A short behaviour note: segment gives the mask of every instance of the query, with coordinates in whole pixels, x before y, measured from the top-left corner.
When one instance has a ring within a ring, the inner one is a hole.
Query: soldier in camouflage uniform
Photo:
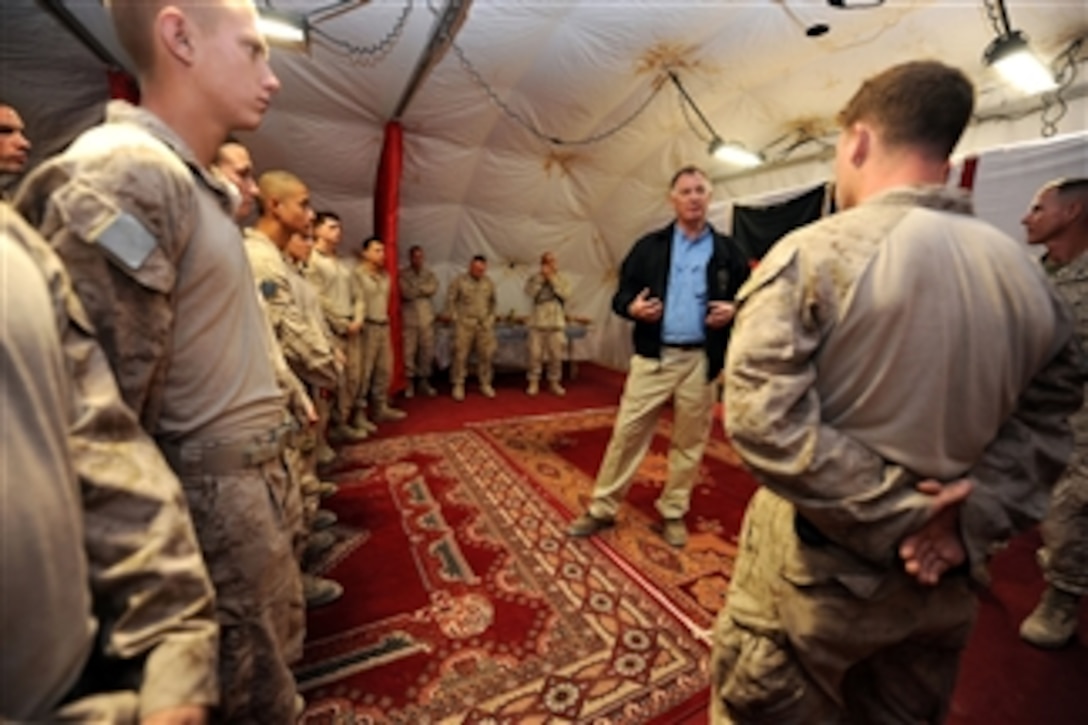
[[[0,426],[5,474],[0,479],[2,545],[0,551],[1,610],[0,719],[25,721],[68,720],[122,723],[201,723],[218,698],[216,671],[218,633],[214,613],[214,594],[176,476],[120,397],[109,364],[95,340],[92,327],[55,254],[6,204],[0,204],[0,267],[6,272],[0,290],[0,355],[6,362],[0,381],[6,414],[15,424]]]
[[[361,379],[362,355],[362,330],[364,323],[361,312],[356,316],[357,296],[352,271],[336,254],[342,238],[342,229],[339,217],[330,211],[316,213],[314,224],[315,246],[305,272],[306,279],[317,289],[328,326],[334,333],[345,359],[344,372],[338,387],[331,418],[333,422],[330,438],[351,442],[364,439],[377,428],[365,418],[365,411],[358,411],[353,419],[353,411]]]
[[[562,365],[567,345],[565,303],[570,294],[570,285],[559,272],[554,253],[546,252],[541,256],[540,271],[530,276],[526,282],[525,291],[532,301],[533,307],[529,322],[529,363],[527,392],[530,396],[537,395],[543,366],[546,360],[549,388],[554,395],[563,396],[566,392],[561,383]]]
[[[968,640],[977,608],[974,586],[988,583],[987,560],[999,545],[1043,515],[1050,487],[1063,470],[1073,441],[1065,418],[1082,404],[1082,380],[1071,315],[1021,244],[972,216],[967,194],[945,187],[949,155],[971,115],[974,89],[961,71],[930,61],[901,64],[867,81],[843,110],[836,162],[836,196],[841,212],[789,235],[774,246],[738,294],[739,309],[727,358],[725,396],[726,425],[733,444],[762,485],[748,506],[727,601],[714,629],[711,714],[715,723],[940,723],[947,714],[961,652]]]
[[[25,181],[16,200],[19,210],[40,230],[61,257],[95,329],[124,397],[180,478],[216,594],[216,615],[221,631],[219,656],[220,704],[214,716],[223,722],[284,723],[296,716],[296,687],[288,663],[296,652],[303,613],[300,574],[292,553],[290,523],[302,507],[284,468],[283,399],[266,348],[270,344],[225,185],[207,170],[223,138],[236,129],[257,127],[279,83],[270,69],[254,6],[243,0],[214,0],[149,3],[138,0],[112,0],[110,10],[117,35],[139,70],[143,106],[110,103],[105,124],[86,132],[61,155],[42,165]],[[171,672],[184,671],[184,658],[171,658]]]
[[[1071,418],[1076,446],[1069,467],[1053,491],[1049,510],[1042,526],[1044,546],[1038,554],[1048,585],[1038,606],[1022,624],[1020,632],[1023,639],[1039,647],[1052,648],[1066,644],[1076,634],[1080,600],[1088,591],[1088,410],[1086,406]],[[1088,178],[1077,178],[1052,182],[1038,191],[1024,220],[1028,243],[1046,245],[1044,267],[1058,291],[1072,309],[1076,322],[1077,336],[1083,349],[1088,349]]]
[[[293,234],[285,250],[285,259],[292,274],[292,284],[296,293],[296,298],[310,326],[321,331],[333,354],[339,381],[343,379],[346,358],[339,346],[337,338],[327,324],[317,290],[304,276],[313,251],[314,240],[311,233],[303,234]],[[322,388],[310,386],[311,396],[315,403],[317,421],[312,431],[312,448],[307,449],[304,459],[307,480],[318,481],[316,472],[321,448],[328,448],[327,436],[331,410],[329,403],[336,394],[336,388]],[[328,482],[317,482],[317,491],[322,499],[337,494],[338,485]]]
[[[494,326],[496,317],[496,298],[494,282],[486,275],[487,261],[483,255],[475,255],[470,263],[468,272],[455,278],[448,288],[446,314],[452,321],[454,328],[453,355],[451,377],[453,388],[452,397],[458,401],[464,400],[467,363],[470,354],[475,350],[477,375],[481,393],[488,398],[494,398],[492,359],[497,348]]]
[[[311,389],[336,388],[340,373],[333,349],[321,328],[314,324],[299,301],[307,284],[283,257],[292,235],[308,232],[313,217],[307,187],[294,175],[281,171],[263,173],[258,181],[260,214],[256,226],[245,231],[245,248],[255,283],[276,339],[291,370]],[[305,462],[309,450],[317,446],[308,420],[304,426],[288,438],[288,462],[290,471],[303,496],[309,499],[296,548],[300,559],[306,550],[314,557],[335,543],[331,534],[313,535],[314,528],[325,528],[336,520],[334,515],[327,511],[319,522],[318,500],[319,483],[314,475],[307,477]],[[342,596],[343,588],[333,581],[304,573],[303,584],[307,605],[313,607],[330,603]]]
[[[356,405],[358,409],[368,405],[374,423],[402,420],[407,416],[405,412],[390,406],[388,398],[393,362],[388,310],[392,284],[384,266],[385,258],[384,244],[379,239],[371,237],[364,242],[361,252],[361,262],[354,271],[357,288],[363,300],[364,318],[363,341],[363,371]]]
[[[419,391],[433,398],[437,393],[430,382],[435,356],[435,313],[432,300],[438,289],[438,280],[433,271],[424,266],[424,252],[418,244],[409,249],[409,265],[400,271],[398,282],[402,301],[403,350],[406,376],[408,380],[405,396],[410,398],[415,394],[417,378]]]

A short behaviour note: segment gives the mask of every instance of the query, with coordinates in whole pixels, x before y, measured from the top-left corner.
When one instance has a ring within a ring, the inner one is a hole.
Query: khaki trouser
[[[476,320],[460,320],[455,323],[453,356],[451,368],[451,382],[456,385],[463,385],[467,375],[467,364],[470,353],[475,352],[477,377],[481,385],[490,385],[493,378],[492,359],[497,347],[497,343],[493,327]]]
[[[1088,454],[1079,451],[1074,455],[1074,460],[1053,489],[1050,506],[1042,526],[1044,546],[1040,553],[1046,579],[1049,583],[1066,592],[1088,597]]]
[[[373,406],[371,410],[375,413],[386,405],[392,370],[392,352],[389,328],[388,324],[380,324],[368,322],[364,325],[362,377],[356,398],[356,407],[360,408],[366,405],[368,396]]]
[[[360,388],[363,376],[364,350],[363,332],[354,335],[336,338],[344,353],[346,361],[336,397],[336,412],[339,424],[350,425],[354,406],[357,399],[360,395]]]
[[[435,355],[435,329],[433,324],[421,326],[404,326],[403,331],[403,339],[404,359],[406,376],[410,380],[417,377],[424,379],[429,379],[433,371]]]
[[[179,451],[162,448],[182,482],[201,549],[216,592],[216,617],[221,630],[219,671],[221,698],[215,720],[232,723],[293,723],[296,685],[288,664],[300,658],[305,625],[300,572],[292,550],[292,532],[298,528],[302,508],[297,489],[290,484],[281,451],[245,467],[237,467],[221,459],[202,463],[187,446]],[[244,442],[220,442],[211,450],[224,451],[241,447]]]
[[[668,480],[655,506],[664,518],[681,518],[686,514],[710,431],[715,385],[707,380],[706,353],[701,349],[686,350],[664,347],[660,361],[636,355],[632,358],[613,432],[596,478],[589,511],[594,517],[610,519],[614,517],[651,443],[660,413],[671,397],[674,405],[674,422],[668,457]]]
[[[922,586],[900,569],[879,569],[831,543],[816,547],[800,541],[795,533],[792,506],[763,488],[751,500],[742,528],[737,562],[727,601],[715,625],[711,669],[711,721],[717,725],[728,723],[789,725],[867,723],[941,723],[948,712],[959,661],[974,622],[976,601],[965,575],[948,573],[937,587]]]
[[[528,381],[540,381],[543,364],[547,363],[547,380],[557,384],[562,378],[562,365],[565,355],[567,344],[566,333],[564,329],[552,329],[530,328],[528,337],[529,359]]]

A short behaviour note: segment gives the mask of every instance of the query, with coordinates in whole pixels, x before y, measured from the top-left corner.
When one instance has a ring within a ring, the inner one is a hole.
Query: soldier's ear
[[[180,9],[173,5],[169,5],[160,11],[155,20],[155,31],[160,44],[171,57],[184,65],[189,66],[193,64],[195,55],[192,37],[193,23]]]

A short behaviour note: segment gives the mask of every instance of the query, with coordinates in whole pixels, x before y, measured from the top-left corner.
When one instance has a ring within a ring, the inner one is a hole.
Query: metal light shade
[[[1032,52],[1025,36],[1019,31],[1013,31],[1006,35],[996,38],[987,48],[984,53],[984,61],[995,68],[1005,80],[1026,94],[1032,95],[1055,89],[1057,85],[1052,73],[1040,59]]]
[[[765,162],[762,156],[734,142],[725,142],[721,139],[716,137],[710,142],[709,153],[720,161],[743,168],[752,168],[760,166]]]
[[[258,29],[270,45],[304,49],[308,46],[309,36],[309,25],[305,16],[278,11],[260,7],[258,11]]]

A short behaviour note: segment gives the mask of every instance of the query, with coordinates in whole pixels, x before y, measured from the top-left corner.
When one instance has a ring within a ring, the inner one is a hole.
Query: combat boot
[[[452,398],[456,401],[460,402],[464,400],[465,396],[465,392],[463,383],[459,384],[454,384],[452,391]]]
[[[566,395],[566,389],[557,381],[552,381],[549,385],[550,391],[555,395],[561,397]]]
[[[407,399],[412,399],[415,394],[415,386],[413,381],[409,380],[406,385],[404,392],[404,397]]]
[[[490,383],[480,383],[480,391],[483,396],[489,398],[496,398],[496,392]]]
[[[420,379],[419,387],[420,391],[425,395],[429,397],[434,397],[437,395],[437,391],[430,383],[426,378]]]
[[[326,442],[322,441],[316,453],[316,459],[318,464],[322,466],[327,466],[334,462],[336,458],[336,453]]]
[[[352,425],[355,429],[364,430],[369,434],[377,431],[377,426],[367,418],[365,410],[362,408],[357,408],[352,418]]]
[[[376,405],[374,417],[376,422],[386,422],[399,421],[405,419],[408,415],[402,410],[391,407],[387,404]]]
[[[1076,634],[1080,596],[1051,586],[1047,587],[1037,607],[1023,622],[1020,628],[1020,635],[1023,640],[1037,647],[1049,649],[1061,648]]]
[[[538,395],[539,391],[539,382],[534,379],[529,381],[526,391],[527,395],[532,396]]]
[[[335,546],[337,541],[335,535],[328,531],[317,531],[308,536],[304,553],[304,562],[313,562],[319,560],[321,556]]]
[[[326,509],[318,509],[313,517],[310,525],[312,531],[321,531],[335,525],[338,520],[337,515],[333,512]]]
[[[316,608],[330,603],[340,598],[343,593],[343,587],[338,583],[332,580],[303,573],[302,578],[306,608]]]
[[[369,435],[369,431],[353,427],[341,423],[335,426],[329,431],[328,436],[330,440],[341,443],[354,443],[364,441]]]

